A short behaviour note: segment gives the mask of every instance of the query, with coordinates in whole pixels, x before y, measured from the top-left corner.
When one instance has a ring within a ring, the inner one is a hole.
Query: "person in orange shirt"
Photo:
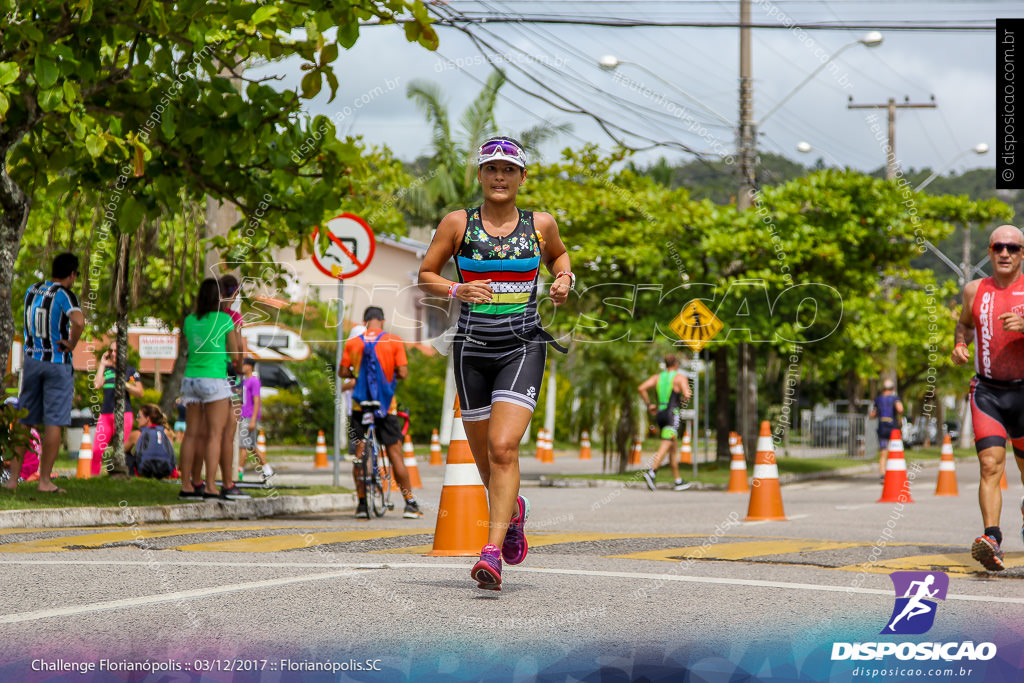
[[[403,459],[401,422],[395,414],[395,388],[398,380],[408,378],[408,366],[404,343],[401,337],[384,331],[384,312],[379,306],[369,306],[364,313],[365,332],[348,340],[344,346],[342,360],[337,374],[344,379],[354,378],[356,382],[353,392],[353,411],[349,423],[349,436],[357,445],[353,474],[359,499],[356,514],[357,518],[370,518],[363,483],[362,455],[366,429],[362,421],[361,401],[376,400],[381,404],[373,420],[377,434],[387,453],[394,475],[405,501],[404,518],[414,519],[424,516],[412,494],[409,476]]]

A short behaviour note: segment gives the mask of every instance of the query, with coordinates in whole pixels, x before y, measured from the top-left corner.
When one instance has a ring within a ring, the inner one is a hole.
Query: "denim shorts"
[[[229,398],[233,395],[227,378],[209,378],[196,377],[182,379],[181,391],[183,403],[187,405],[196,402],[209,403]]]
[[[73,369],[70,363],[65,364],[39,360],[26,354],[22,374],[22,384],[18,407],[28,410],[29,415],[19,421],[24,425],[70,426],[71,422],[71,412],[74,390]]]

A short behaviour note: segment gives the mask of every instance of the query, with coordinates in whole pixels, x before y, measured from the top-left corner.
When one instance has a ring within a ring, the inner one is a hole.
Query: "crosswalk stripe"
[[[134,540],[166,537],[180,535],[203,534],[236,531],[261,530],[267,528],[262,526],[236,526],[205,528],[192,528],[176,527],[171,529],[161,528],[149,528],[136,526],[125,529],[100,533],[65,536],[4,544],[0,545],[0,553],[33,553],[63,551],[73,546],[75,549],[98,548],[108,544]]]
[[[629,559],[664,560],[678,561],[689,559],[711,559],[740,560],[754,557],[842,549],[870,545],[862,542],[805,541],[799,540],[785,541],[776,540],[772,541],[738,542],[721,543],[711,546],[692,546],[614,555],[610,557]]]
[[[952,552],[947,554],[939,554],[908,556],[886,560],[878,560],[869,565],[863,564],[851,565],[835,568],[844,571],[866,572],[887,574],[895,571],[918,570],[942,571],[949,574],[972,575],[982,570],[981,564],[974,560],[969,552]],[[1005,553],[1004,564],[1006,568],[1024,567],[1024,552]],[[958,548],[963,546],[954,546]]]
[[[201,543],[179,546],[173,549],[181,551],[216,552],[275,552],[329,544],[426,534],[433,533],[432,529],[377,530],[368,529],[367,530],[332,532],[318,531],[314,530],[306,534],[294,534]]]

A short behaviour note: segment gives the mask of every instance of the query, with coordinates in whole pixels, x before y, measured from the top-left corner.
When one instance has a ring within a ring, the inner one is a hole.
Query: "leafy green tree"
[[[324,116],[310,120],[300,112],[301,99],[315,97],[326,80],[333,97],[339,85],[332,66],[340,51],[356,42],[361,20],[404,18],[407,38],[432,48],[437,42],[423,5],[405,0],[359,0],[341,5],[328,2],[215,3],[187,0],[170,9],[163,3],[146,0],[129,9],[108,0],[69,5],[55,0],[43,0],[26,8],[11,0],[4,0],[0,50],[0,257],[0,364],[7,360],[14,329],[11,307],[13,266],[34,200],[85,188],[100,192],[103,218],[98,237],[114,254],[114,306],[123,350],[130,304],[131,257],[141,226],[211,196],[235,205],[246,219],[239,231],[247,255],[295,241],[299,231],[318,223],[375,180],[355,141],[336,139],[333,123]],[[244,68],[249,59],[277,60],[291,55],[305,59],[300,92],[276,90],[261,79],[246,78]],[[120,418],[115,427],[115,460],[121,463]],[[123,409],[123,391],[117,391],[118,414]],[[335,40],[329,41],[323,32],[336,27]],[[118,369],[124,368],[124,354],[119,352]]]
[[[247,219],[239,231],[250,254],[294,241],[297,234],[316,224],[375,181],[354,140],[337,140],[333,123],[325,117],[307,118],[300,110],[301,99],[315,96],[326,80],[333,96],[339,85],[332,66],[340,51],[357,41],[360,20],[404,18],[407,38],[432,48],[437,42],[423,5],[405,0],[359,0],[349,3],[276,1],[262,4],[234,0],[222,4],[188,0],[169,9],[164,3],[146,0],[130,8],[109,0],[68,5],[56,0],[41,0],[30,5],[2,0],[3,29],[0,33],[0,242],[0,364],[7,358],[13,333],[10,299],[14,264],[33,201],[44,195],[58,197],[70,190],[89,186],[103,195],[100,241],[117,241],[116,251],[125,261],[139,225],[165,214],[178,214],[185,203],[212,196],[234,204]],[[278,60],[293,55],[305,60],[301,91],[279,90],[242,72],[249,59]],[[337,27],[335,40],[328,40],[323,31]],[[129,263],[119,264],[122,274],[129,272]]]

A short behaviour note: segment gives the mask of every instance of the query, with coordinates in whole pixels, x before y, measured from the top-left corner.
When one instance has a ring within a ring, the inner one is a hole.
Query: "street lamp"
[[[920,191],[943,173],[964,156],[972,152],[979,155],[985,155],[989,150],[989,146],[985,143],[979,143],[971,148],[962,151],[958,154],[944,166],[939,170],[935,172],[919,184],[914,190]]]
[[[834,156],[825,150],[813,147],[811,144],[805,141],[799,141],[796,146],[796,150],[801,153],[806,154],[816,151],[825,155],[838,167],[844,167],[844,165],[837,160]]]
[[[813,71],[802,81],[786,95],[767,113],[754,125],[760,125],[766,120],[798,91],[811,80],[840,54],[846,50],[859,44],[869,48],[873,48],[881,45],[883,41],[883,37],[881,33],[877,31],[870,31],[859,39],[841,47],[816,69]]]
[[[619,59],[613,55],[604,55],[597,62],[600,68],[607,71],[613,71],[620,65],[629,65],[637,68],[645,72],[660,82],[676,91],[684,97],[702,108],[713,115],[720,121],[732,128],[734,124],[717,112],[696,98],[669,81],[663,78],[655,72],[645,67],[640,63]]]

